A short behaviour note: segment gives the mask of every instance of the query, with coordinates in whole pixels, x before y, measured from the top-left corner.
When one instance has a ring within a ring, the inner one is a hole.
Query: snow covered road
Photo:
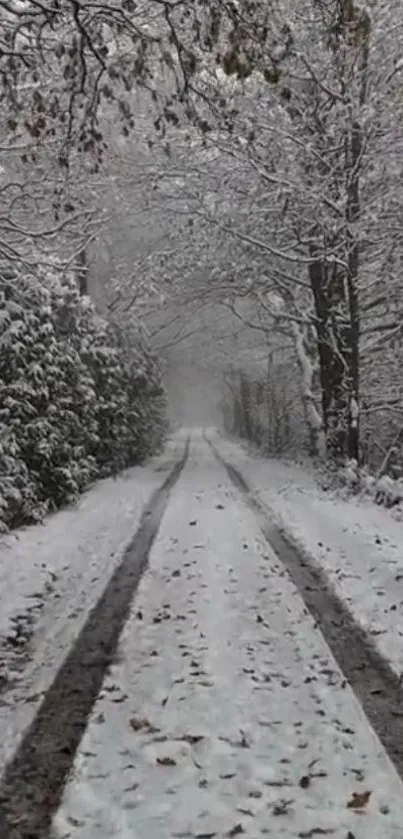
[[[21,732],[30,724],[41,701],[52,682],[69,649],[75,642],[91,608],[96,604],[139,524],[143,508],[183,450],[184,440],[179,436],[169,444],[163,456],[154,458],[147,467],[135,467],[121,474],[118,479],[109,478],[99,482],[82,496],[79,503],[48,517],[44,524],[25,528],[2,537],[0,548],[0,687],[6,688],[0,702],[0,768],[4,766],[14,751]],[[11,646],[7,642],[18,622],[28,628],[25,645]]]
[[[349,839],[400,839],[403,825],[403,786],[283,565],[262,537],[255,518],[200,435],[192,438],[189,461],[173,491],[121,640],[114,665],[109,669],[80,746],[60,807],[53,820],[52,835],[58,839],[211,839],[243,835],[249,839],[262,836]]]
[[[219,438],[211,431],[210,436],[219,446],[220,454],[240,472],[258,500],[264,504],[277,528],[308,562],[322,569],[336,594],[348,607],[355,620],[372,639],[379,653],[388,663],[398,679],[403,678],[403,523],[393,518],[390,510],[376,506],[372,500],[352,498],[342,499],[331,492],[327,493],[320,490],[312,472],[275,458],[263,458],[256,453],[246,452],[244,447],[232,441]]]

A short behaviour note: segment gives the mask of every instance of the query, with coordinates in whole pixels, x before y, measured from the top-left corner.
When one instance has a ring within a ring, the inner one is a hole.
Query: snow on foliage
[[[62,283],[54,276],[44,288],[33,277],[27,276],[3,281],[0,293],[0,530],[40,520],[46,512],[74,500],[92,480],[140,462],[161,444],[164,434],[165,398],[157,363],[138,338],[125,344],[117,329],[97,315],[88,298],[82,298],[73,279]]]
[[[366,465],[361,465],[354,459],[350,459],[341,467],[328,463],[322,467],[321,482],[325,489],[336,489],[341,487],[349,498],[352,494],[361,497],[365,496],[373,499],[378,505],[393,509],[394,517],[400,520],[403,513],[403,478],[395,478],[388,474],[372,475]],[[320,475],[321,470],[318,469]]]

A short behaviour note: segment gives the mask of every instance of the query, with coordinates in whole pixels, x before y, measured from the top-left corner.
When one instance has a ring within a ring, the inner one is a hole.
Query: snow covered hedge
[[[350,459],[342,466],[330,462],[317,464],[317,473],[323,489],[341,491],[346,498],[352,495],[372,498],[376,504],[389,508],[393,508],[395,518],[401,520],[403,516],[403,479],[393,477],[386,473],[376,476],[372,474],[366,465],[359,465],[356,460]]]
[[[0,282],[0,530],[40,520],[45,513],[75,499],[91,481],[139,462],[161,445],[165,431],[165,398],[157,362],[139,342],[124,342],[116,329],[96,314],[88,298],[81,297],[74,281],[62,284],[54,278],[50,287],[43,287],[31,277],[13,278]]]

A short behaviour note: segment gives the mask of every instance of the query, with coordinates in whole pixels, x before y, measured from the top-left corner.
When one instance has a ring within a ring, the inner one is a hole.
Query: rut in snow
[[[295,584],[328,644],[337,662],[357,697],[367,717],[377,734],[400,776],[403,780],[403,691],[401,682],[376,649],[371,639],[354,619],[346,604],[333,591],[323,569],[317,564],[303,559],[275,524],[269,508],[256,497],[240,472],[224,459],[214,444],[206,437],[215,457],[225,468],[231,480],[255,514],[261,531],[266,540],[274,550]]]
[[[138,530],[95,607],[90,613],[76,642],[56,676],[20,746],[5,770],[0,785],[0,836],[9,839],[44,839],[49,830],[52,816],[58,806],[69,771],[108,666],[112,663],[121,631],[127,618],[132,600],[147,562],[148,556],[167,505],[170,493],[187,461],[189,450],[189,438],[183,454],[160,488],[156,490],[143,513]]]

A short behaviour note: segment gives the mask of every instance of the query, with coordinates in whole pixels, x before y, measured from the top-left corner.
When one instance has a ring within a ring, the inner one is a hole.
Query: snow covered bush
[[[376,504],[389,508],[393,508],[396,513],[403,513],[403,478],[396,479],[385,473],[376,477],[370,473],[366,465],[359,465],[356,460],[350,459],[341,467],[331,462],[322,465],[322,469],[317,471],[322,487],[327,490],[332,489],[343,493],[348,498],[351,494],[372,498]]]
[[[392,507],[399,504],[403,501],[403,483],[402,479],[396,480],[387,475],[383,475],[375,484],[375,499],[377,503],[382,504],[387,507]]]
[[[33,277],[15,277],[0,284],[0,530],[40,520],[45,512],[75,499],[91,481],[139,462],[162,444],[165,427],[164,421],[165,401],[158,365],[139,340],[123,346],[112,327],[96,314],[88,298],[81,298],[74,281],[61,284],[55,276],[45,289]]]

